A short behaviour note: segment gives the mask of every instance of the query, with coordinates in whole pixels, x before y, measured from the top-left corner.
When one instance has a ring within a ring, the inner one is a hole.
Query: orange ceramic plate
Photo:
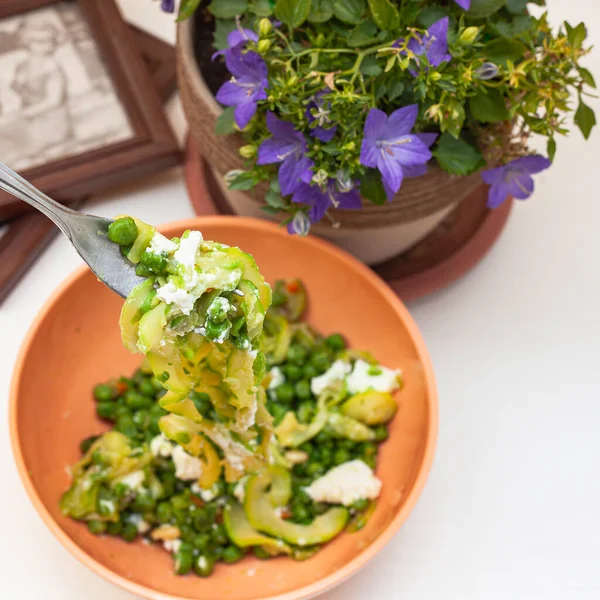
[[[386,366],[403,368],[406,386],[398,396],[400,408],[392,424],[390,439],[382,446],[376,472],[385,484],[375,512],[364,529],[354,534],[342,534],[307,562],[295,562],[285,557],[262,562],[250,556],[235,565],[219,565],[208,580],[191,575],[180,578],[173,573],[171,557],[161,548],[90,534],[85,525],[62,516],[57,504],[69,481],[65,467],[78,460],[80,440],[107,427],[97,419],[90,389],[98,382],[135,370],[141,357],[130,355],[121,344],[118,321],[122,300],[99,282],[87,268],[80,269],[59,288],[35,320],[24,343],[14,373],[10,403],[10,424],[13,449],[19,472],[32,502],[49,528],[73,555],[101,576],[135,594],[151,599],[254,600],[298,600],[324,592],[354,574],[390,540],[415,505],[431,466],[437,431],[437,399],[432,367],[420,333],[403,304],[373,272],[347,254],[320,239],[294,237],[265,221],[228,217],[201,217],[160,227],[170,238],[187,229],[200,229],[207,238],[240,247],[253,254],[267,280],[297,276],[306,283],[310,299],[309,322],[324,333],[342,331],[353,347],[368,349]]]

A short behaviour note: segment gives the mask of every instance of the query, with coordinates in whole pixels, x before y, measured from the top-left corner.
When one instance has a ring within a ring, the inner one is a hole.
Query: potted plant
[[[183,104],[192,132],[237,214],[265,214],[286,224],[291,234],[316,233],[335,240],[370,264],[388,258],[408,248],[434,228],[457,203],[476,190],[486,194],[489,207],[497,207],[510,196],[525,200],[534,190],[533,176],[549,167],[556,152],[556,138],[569,132],[568,113],[587,139],[595,123],[595,115],[584,100],[595,79],[578,61],[587,54],[585,25],[566,24],[553,33],[545,14],[532,16],[527,0],[214,0],[182,0],[179,11],[178,67]],[[532,153],[527,144],[532,133],[547,137],[547,157]],[[173,2],[163,1],[164,9],[175,9]]]

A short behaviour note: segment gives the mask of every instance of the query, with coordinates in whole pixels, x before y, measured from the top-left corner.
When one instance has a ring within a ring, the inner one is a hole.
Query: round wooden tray
[[[373,267],[374,271],[380,275],[404,301],[424,296],[444,288],[467,273],[482,260],[497,240],[505,226],[514,202],[510,200],[497,209],[491,210],[485,206],[486,187],[481,187],[463,202],[432,232],[414,247],[396,257]],[[216,214],[234,214],[227,202],[199,150],[197,143],[189,135],[187,144],[184,170],[189,197],[197,215]]]

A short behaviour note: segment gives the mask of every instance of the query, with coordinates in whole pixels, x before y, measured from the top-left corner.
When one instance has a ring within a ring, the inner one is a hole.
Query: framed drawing
[[[161,101],[141,56],[134,37],[112,0],[1,0],[0,5],[0,159],[58,201],[67,202],[177,164],[180,159],[180,152],[162,110]],[[3,193],[0,197],[0,221],[29,210],[27,206]]]

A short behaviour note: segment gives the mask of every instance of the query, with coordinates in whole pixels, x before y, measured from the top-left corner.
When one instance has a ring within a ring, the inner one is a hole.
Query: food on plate
[[[129,542],[140,537],[160,545],[173,554],[175,573],[209,576],[217,562],[234,563],[250,552],[263,559],[283,555],[302,561],[344,530],[358,531],[373,511],[383,483],[374,474],[378,446],[388,438],[388,425],[398,409],[394,394],[402,385],[401,371],[385,368],[367,353],[348,349],[345,338],[339,333],[323,336],[303,321],[308,295],[301,280],[276,281],[273,291],[263,279],[253,258],[239,249],[203,239],[200,232],[188,231],[171,241],[135,218],[121,217],[112,224],[108,234],[146,280],[125,300],[120,321],[123,342],[128,349],[145,355],[142,365],[131,377],[121,377],[94,387],[97,416],[112,425],[108,431],[82,440],[82,457],[72,468],[72,483],[61,499],[62,513],[85,522],[92,533],[115,535]]]

